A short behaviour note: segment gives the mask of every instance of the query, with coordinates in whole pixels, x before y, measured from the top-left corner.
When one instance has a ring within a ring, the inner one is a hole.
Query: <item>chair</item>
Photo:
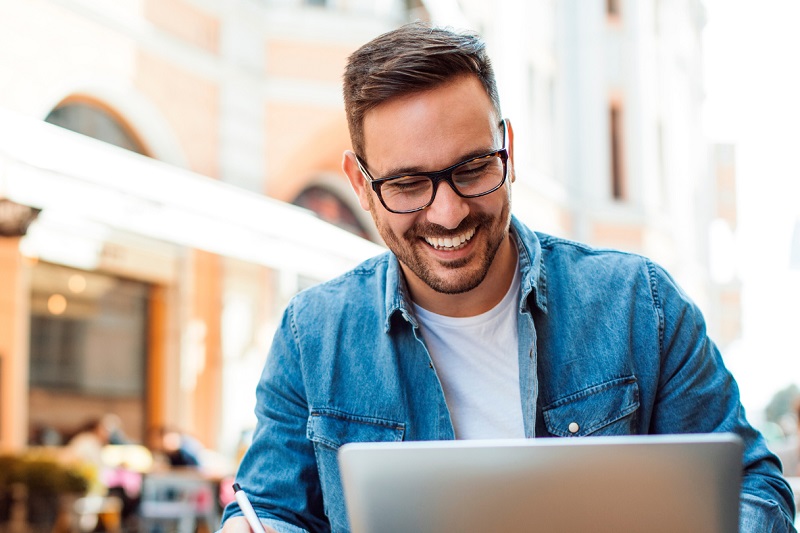
[[[177,531],[179,533],[193,533],[203,521],[209,530],[214,530],[219,521],[219,517],[216,506],[215,486],[213,482],[203,477],[201,473],[191,470],[173,470],[165,472],[149,473],[144,476],[139,511],[140,522],[142,531],[149,532]]]

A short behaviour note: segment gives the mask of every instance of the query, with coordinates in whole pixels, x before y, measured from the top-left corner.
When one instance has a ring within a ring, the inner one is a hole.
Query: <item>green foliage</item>
[[[80,494],[86,493],[89,485],[89,480],[78,466],[64,464],[46,454],[33,452],[26,452],[18,455],[0,455],[0,493],[6,492],[11,485],[18,483],[25,485],[29,491],[44,494],[63,494],[67,493]]]

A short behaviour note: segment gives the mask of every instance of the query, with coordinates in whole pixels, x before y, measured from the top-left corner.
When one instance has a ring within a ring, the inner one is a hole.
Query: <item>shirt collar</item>
[[[538,235],[519,221],[516,217],[512,215],[511,228],[511,233],[517,245],[519,256],[519,267],[522,274],[521,291],[522,297],[520,301],[520,312],[526,312],[527,302],[531,294],[535,292],[535,304],[543,312],[547,313],[547,285],[546,273],[541,245]]]

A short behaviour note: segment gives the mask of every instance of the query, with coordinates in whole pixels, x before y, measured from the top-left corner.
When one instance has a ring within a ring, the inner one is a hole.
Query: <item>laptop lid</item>
[[[734,434],[717,433],[700,435],[674,435],[507,440],[380,443],[351,443],[341,447],[338,456],[352,533],[432,532],[581,532],[716,533],[738,531],[739,500],[742,466],[742,441]]]

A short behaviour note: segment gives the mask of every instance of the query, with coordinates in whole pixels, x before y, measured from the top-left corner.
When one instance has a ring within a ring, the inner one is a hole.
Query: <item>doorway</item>
[[[29,381],[29,443],[34,444],[64,444],[77,429],[88,421],[112,413],[120,417],[122,430],[132,442],[141,442],[145,433],[146,409],[145,387],[147,372],[149,297],[151,286],[145,283],[101,273],[84,271],[47,263],[39,263],[33,267],[31,283],[30,364]]]

